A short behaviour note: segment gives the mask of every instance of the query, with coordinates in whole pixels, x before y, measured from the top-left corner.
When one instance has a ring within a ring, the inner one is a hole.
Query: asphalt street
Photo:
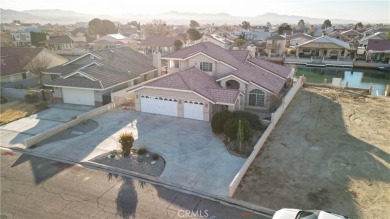
[[[19,154],[1,149],[1,156],[1,218],[235,218],[270,218],[233,207],[224,205],[210,200],[172,190],[133,179],[119,176],[110,173],[99,171],[23,154]]]

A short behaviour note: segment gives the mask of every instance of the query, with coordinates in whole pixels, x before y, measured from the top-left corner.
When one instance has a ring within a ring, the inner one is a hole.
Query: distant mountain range
[[[167,21],[168,24],[173,24],[177,25],[184,24],[189,24],[189,20],[195,20],[202,24],[211,24],[213,23],[218,25],[225,24],[239,24],[243,21],[248,21],[253,25],[263,25],[269,22],[272,24],[288,23],[293,24],[297,24],[300,19],[303,19],[306,23],[317,24],[322,24],[324,20],[323,18],[313,18],[294,15],[281,15],[274,13],[268,13],[252,17],[245,17],[235,16],[225,13],[212,14],[196,13],[186,13],[174,11],[152,15],[142,15],[126,14],[117,16],[101,15],[94,15],[56,9],[48,10],[31,10],[19,11],[3,9],[0,8],[1,20],[2,23],[8,23],[14,20],[21,20],[21,22],[30,23],[38,23],[42,24],[51,23],[66,24],[78,22],[87,22],[94,18],[107,19],[114,21],[125,22],[129,22],[133,20],[139,21],[142,23],[149,22],[154,19],[161,19]],[[346,24],[355,23],[358,21],[350,20],[335,19],[329,18],[333,24]]]

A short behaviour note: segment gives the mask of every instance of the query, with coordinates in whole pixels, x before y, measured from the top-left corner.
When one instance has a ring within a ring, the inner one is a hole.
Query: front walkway
[[[99,128],[78,137],[52,143],[35,148],[34,152],[44,155],[50,156],[75,162],[80,162],[87,161],[97,156],[115,149],[119,149],[120,147],[117,141],[117,136],[124,131],[135,131],[138,138],[134,144],[134,149],[142,146],[153,152],[158,153],[164,158],[166,162],[165,168],[159,179],[165,183],[187,188],[191,190],[218,196],[227,196],[229,185],[245,161],[245,159],[240,157],[235,157],[227,152],[223,143],[217,136],[213,135],[209,122],[200,121],[167,116],[157,115],[126,110],[119,110],[115,109],[92,119],[99,123]],[[131,125],[136,123],[136,129]]]

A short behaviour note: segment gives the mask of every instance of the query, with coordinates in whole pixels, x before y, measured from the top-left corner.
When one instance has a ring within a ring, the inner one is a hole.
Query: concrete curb
[[[5,150],[16,152],[38,157],[52,160],[65,163],[79,166],[90,169],[107,172],[126,177],[130,177],[148,183],[177,191],[183,193],[196,196],[216,202],[227,206],[234,207],[241,210],[261,215],[267,217],[272,218],[272,215],[276,212],[274,210],[250,203],[245,201],[234,199],[235,198],[217,196],[196,191],[189,190],[189,189],[181,186],[169,184],[155,177],[135,172],[98,163],[90,161],[86,161],[76,162],[68,160],[53,156],[49,156],[36,153],[32,149],[12,148],[7,148],[0,146],[0,149]]]

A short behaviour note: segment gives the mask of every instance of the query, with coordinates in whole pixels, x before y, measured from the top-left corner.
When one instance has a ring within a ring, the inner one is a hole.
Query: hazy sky
[[[326,1],[320,0],[295,0],[293,1],[283,0],[187,0],[109,0],[14,0],[1,0],[0,8],[7,9],[11,9],[19,11],[33,9],[60,9],[92,14],[106,14],[116,16],[128,13],[133,14],[153,14],[171,11],[207,13],[217,13],[224,12],[236,16],[254,16],[270,12],[281,14],[306,16],[316,18],[331,18],[346,19],[366,21],[386,21],[390,22],[390,1],[354,1],[350,0],[338,1],[330,0]]]

